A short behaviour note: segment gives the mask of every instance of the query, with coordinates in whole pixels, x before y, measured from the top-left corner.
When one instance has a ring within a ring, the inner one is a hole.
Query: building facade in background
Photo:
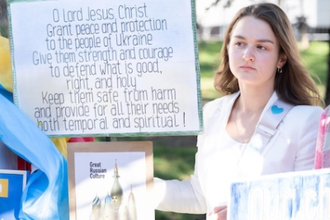
[[[227,26],[238,10],[243,7],[254,3],[267,2],[278,4],[287,14],[296,32],[297,39],[301,39],[301,28],[307,27],[306,28],[309,40],[329,40],[330,16],[330,0],[255,0],[232,0],[230,7],[224,7],[229,0],[221,0],[216,6],[210,7],[215,0],[196,0],[196,18],[199,30],[199,36],[201,40],[222,40]]]

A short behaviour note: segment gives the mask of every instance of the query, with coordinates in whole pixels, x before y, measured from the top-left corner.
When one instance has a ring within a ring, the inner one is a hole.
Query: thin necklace
[[[240,142],[239,147],[239,149],[241,152],[237,162],[237,168],[239,167],[240,163],[245,152],[248,145],[248,143],[244,143],[244,141],[240,136],[240,135],[237,123],[237,112],[238,106],[236,106],[235,113],[235,120],[234,120],[237,133]],[[254,132],[254,130],[247,136],[246,140],[250,138]]]
[[[239,146],[241,150],[246,148],[246,145],[249,144],[244,142],[244,141],[249,139],[252,135],[254,132],[254,130],[252,130],[252,132],[247,136],[245,140],[241,138],[241,136],[238,128],[237,121],[237,113],[238,105],[235,110],[235,120],[234,120],[237,133],[240,143],[240,146]]]

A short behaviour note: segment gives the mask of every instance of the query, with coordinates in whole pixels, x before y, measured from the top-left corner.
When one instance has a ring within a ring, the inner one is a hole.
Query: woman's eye
[[[257,47],[257,48],[262,50],[266,50],[266,47],[264,46],[260,45],[258,46]]]
[[[245,45],[241,42],[236,42],[235,45],[238,46],[242,46]]]

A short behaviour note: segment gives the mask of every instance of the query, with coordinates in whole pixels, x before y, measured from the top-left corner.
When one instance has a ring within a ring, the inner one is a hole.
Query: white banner
[[[98,0],[94,1],[41,1],[30,2],[14,1],[8,3],[14,80],[14,93],[15,103],[44,131],[50,136],[114,134],[134,134],[138,135],[174,133],[181,134],[198,134],[202,129],[200,79],[195,23],[194,7],[189,0],[153,0],[133,1],[129,0],[111,1]]]

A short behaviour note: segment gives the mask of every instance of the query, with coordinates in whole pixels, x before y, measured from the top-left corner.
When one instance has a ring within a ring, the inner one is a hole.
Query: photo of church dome
[[[79,220],[83,219],[90,220],[154,220],[155,213],[152,202],[152,195],[151,191],[153,182],[153,171],[152,142],[108,142],[86,143],[70,143],[68,153],[69,185],[70,220]]]
[[[92,202],[90,220],[138,220],[137,215],[136,202],[134,197],[133,188],[129,193],[127,202],[124,202],[124,194],[123,189],[120,183],[120,179],[119,170],[116,161],[115,165],[114,170],[113,180],[114,178],[113,184],[111,188],[111,193],[107,192],[107,194],[102,202],[98,195],[96,194]]]

